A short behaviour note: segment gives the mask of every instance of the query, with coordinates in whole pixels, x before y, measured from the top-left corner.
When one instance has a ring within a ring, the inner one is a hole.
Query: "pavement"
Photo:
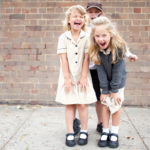
[[[65,121],[65,107],[31,106],[13,106],[1,105],[0,108],[0,149],[3,150],[97,150],[102,149],[107,150],[112,149],[108,147],[104,148],[99,148],[97,145],[100,135],[96,130],[97,121],[96,112],[94,107],[88,106],[89,113],[88,130],[89,135],[88,144],[85,146],[80,146],[76,144],[76,146],[72,148],[67,147],[65,144],[65,135],[67,132]],[[122,111],[119,129],[119,142],[120,146],[116,150],[146,150],[150,149],[150,108],[142,108],[122,107]],[[75,139],[78,139],[79,135],[77,135]]]

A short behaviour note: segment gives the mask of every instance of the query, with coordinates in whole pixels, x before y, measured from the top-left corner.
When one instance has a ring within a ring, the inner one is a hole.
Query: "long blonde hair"
[[[113,35],[110,40],[110,42],[109,47],[112,53],[112,64],[116,63],[118,60],[119,59],[118,54],[118,48],[121,49],[122,53],[122,58],[124,57],[124,53],[125,53],[127,47],[126,43],[119,34],[116,27],[116,24],[111,22],[107,17],[99,17],[95,19],[92,22],[92,30],[90,35],[90,39],[89,54],[92,62],[95,64],[99,65],[101,63],[101,59],[99,55],[100,48],[98,44],[96,42],[94,36],[96,27],[102,25],[104,25],[105,28],[109,33]]]
[[[86,10],[84,9],[85,8],[80,5],[76,5],[71,7],[70,7],[65,14],[66,14],[65,20],[63,22],[63,26],[65,31],[67,31],[71,30],[71,27],[69,23],[68,22],[70,18],[70,15],[76,11],[78,11],[82,16],[83,14],[85,22],[82,28],[83,31],[85,31],[87,26],[88,18],[87,20]]]

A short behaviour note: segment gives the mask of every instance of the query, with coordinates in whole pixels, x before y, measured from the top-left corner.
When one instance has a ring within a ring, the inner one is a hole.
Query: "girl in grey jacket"
[[[100,98],[102,105],[102,115],[103,131],[100,139],[98,143],[98,146],[103,147],[110,146],[108,147],[115,148],[119,146],[118,138],[118,134],[119,124],[121,113],[121,105],[124,99],[124,90],[126,78],[126,66],[124,58],[124,55],[126,51],[127,47],[125,42],[121,37],[117,31],[115,24],[110,21],[107,17],[101,17],[94,19],[92,23],[92,31],[90,35],[90,43],[89,52],[91,60],[94,64],[96,64],[98,75],[99,80],[100,82],[101,94]],[[111,134],[109,134],[109,124],[110,114],[112,114],[112,119]]]

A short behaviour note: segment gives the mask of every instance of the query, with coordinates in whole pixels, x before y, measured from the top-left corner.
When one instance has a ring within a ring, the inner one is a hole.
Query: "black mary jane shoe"
[[[75,146],[76,142],[75,144],[75,139],[74,137],[74,140],[67,140],[67,137],[71,135],[75,137],[75,135],[73,134],[75,133],[70,133],[66,134],[66,145],[70,147],[71,147]]]
[[[112,148],[117,148],[119,145],[118,139],[118,135],[114,133],[111,133],[110,136],[110,140],[108,144],[109,147]],[[111,136],[116,136],[117,137],[117,141],[111,141]]]
[[[73,126],[74,134],[77,135],[79,133],[81,128],[80,129],[80,124],[81,124],[79,119],[75,118],[73,122]]]
[[[80,132],[79,138],[77,142],[79,146],[80,144],[82,146],[87,144],[88,142],[88,133],[84,132]],[[80,138],[81,133],[82,134],[85,134],[87,138],[85,139]]]
[[[98,143],[98,146],[101,147],[107,147],[109,142],[109,133],[103,132],[101,135],[101,136],[106,135],[107,137],[107,139],[105,140],[101,140],[101,137]]]
[[[103,129],[102,121],[101,123],[97,125],[96,131],[100,133],[102,133],[102,127]]]

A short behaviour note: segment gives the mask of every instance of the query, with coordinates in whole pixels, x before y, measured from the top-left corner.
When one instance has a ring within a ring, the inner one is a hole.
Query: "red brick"
[[[133,9],[131,8],[125,8],[125,13],[133,13]]]
[[[5,55],[4,59],[7,60],[11,60],[12,59],[12,55]]]
[[[15,49],[21,48],[21,44],[19,43],[14,43],[13,46],[14,50]]]
[[[22,11],[22,13],[29,13],[30,12],[29,8],[23,8]]]
[[[129,14],[129,19],[145,19],[145,14]]]
[[[30,20],[30,25],[38,25],[38,21],[36,20]]]
[[[12,71],[13,70],[13,66],[6,66],[5,70],[8,71]]]
[[[17,8],[26,7],[26,3],[22,2],[17,3],[19,2],[17,2],[13,2],[15,3],[10,3],[10,7],[12,8],[13,6],[14,8],[17,7]]]
[[[40,14],[27,14],[26,17],[26,19],[42,19],[42,15]]]
[[[5,77],[1,76],[0,77],[0,82],[4,82],[5,81]]]
[[[129,7],[145,7],[145,2],[129,2]]]
[[[149,95],[149,91],[148,90],[144,90],[144,92],[142,89],[141,94],[142,95],[148,96]]]
[[[37,13],[38,11],[38,9],[36,8],[30,8],[30,13]]]
[[[128,14],[112,14],[111,17],[111,19],[128,19]]]
[[[41,14],[42,13],[46,13],[46,9],[44,8],[39,8],[39,13]]]
[[[36,48],[44,49],[45,48],[45,44],[38,44],[37,43]]]
[[[37,67],[32,67],[31,65],[30,70],[32,71],[36,71],[37,69]]]
[[[14,8],[14,13],[18,14],[21,13],[21,8]]]
[[[10,3],[6,2],[7,3],[3,2],[1,4],[1,8],[9,8],[10,7]]]
[[[116,8],[116,13],[124,13],[124,9],[122,7],[120,8]]]
[[[15,11],[12,9],[6,9],[6,13],[13,13]]]
[[[150,8],[142,8],[142,13],[150,13]]]
[[[133,9],[134,13],[141,13],[141,8],[135,8]]]

